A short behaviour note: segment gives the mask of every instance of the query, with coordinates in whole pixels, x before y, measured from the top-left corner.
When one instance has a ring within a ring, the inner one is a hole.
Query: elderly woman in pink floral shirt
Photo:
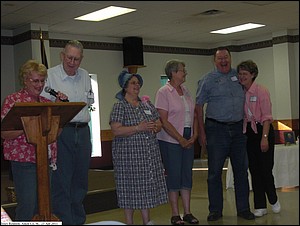
[[[37,188],[36,165],[36,148],[33,144],[29,144],[26,139],[26,136],[23,130],[16,130],[14,131],[1,131],[1,136],[3,140],[4,138],[3,145],[4,159],[10,161],[15,189],[17,198],[17,204],[15,220],[18,221],[30,221],[38,211],[37,200]],[[16,102],[51,102],[50,100],[40,96],[44,86],[47,75],[47,68],[43,65],[34,60],[30,60],[21,66],[19,76],[23,88],[17,92],[11,94],[6,97],[1,108],[1,122]],[[50,166],[55,170],[56,154],[56,143],[51,143],[48,148],[49,152]],[[63,94],[59,92],[58,96],[63,99],[67,97]]]

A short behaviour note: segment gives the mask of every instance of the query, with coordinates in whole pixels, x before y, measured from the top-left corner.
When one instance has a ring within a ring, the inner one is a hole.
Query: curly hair
[[[47,78],[47,69],[45,65],[38,62],[38,61],[32,59],[30,60],[29,60],[22,65],[19,70],[19,77],[21,86],[23,86],[24,88],[25,84],[24,81],[30,76],[32,72],[37,72],[38,74],[39,75],[44,77]]]

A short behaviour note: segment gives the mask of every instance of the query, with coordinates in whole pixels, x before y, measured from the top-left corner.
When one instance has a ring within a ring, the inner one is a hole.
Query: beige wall
[[[241,60],[252,59],[258,64],[259,72],[258,82],[266,86],[270,91],[273,104],[273,113],[275,119],[299,119],[299,113],[298,107],[299,99],[299,42],[294,43],[285,43],[270,47],[240,52],[232,52],[234,68]],[[117,78],[123,66],[123,51],[84,49],[84,57],[81,66],[89,71],[90,73],[98,75],[100,98],[101,129],[104,130],[110,129],[108,122],[113,103],[117,100],[113,97],[120,89],[117,82]],[[147,67],[138,69],[138,73],[141,74],[144,80],[144,85],[142,88],[141,95],[149,95],[153,102],[156,91],[160,86],[160,75],[164,74],[164,65],[166,61],[172,58],[180,59],[186,62],[186,67],[188,71],[188,75],[186,83],[192,94],[195,96],[198,81],[202,76],[213,68],[212,56],[175,54],[157,53],[144,52],[144,62]],[[1,45],[1,103],[5,96],[18,89],[17,68],[26,60],[31,57],[37,57],[39,50],[39,40],[33,40],[15,45]],[[50,47],[47,41],[48,49],[47,56],[50,67],[60,63],[59,54],[62,48]],[[67,36],[62,34],[49,34],[49,39],[53,38],[66,40],[77,39],[87,41],[95,41],[88,37]],[[118,43],[122,43],[122,40],[112,40],[109,42]],[[100,36],[97,42],[106,42],[109,40],[102,40]],[[169,43],[165,46],[176,46]],[[272,41],[272,36],[268,38]],[[249,40],[250,44],[254,40]],[[145,40],[144,45],[148,44]],[[218,43],[216,47],[222,44]]]

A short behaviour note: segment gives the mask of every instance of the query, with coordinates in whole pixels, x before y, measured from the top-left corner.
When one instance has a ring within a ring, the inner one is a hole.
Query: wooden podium
[[[32,221],[60,221],[57,217],[51,213],[49,171],[48,148],[48,144],[53,143],[57,139],[59,128],[61,128],[67,123],[74,118],[74,116],[87,104],[83,102],[59,102],[55,103],[51,102],[47,103],[21,103],[21,102],[14,105],[2,121],[1,126],[1,131],[24,130],[27,138],[28,143],[34,144],[36,148],[37,182],[38,186],[38,207],[39,213],[33,217]]]

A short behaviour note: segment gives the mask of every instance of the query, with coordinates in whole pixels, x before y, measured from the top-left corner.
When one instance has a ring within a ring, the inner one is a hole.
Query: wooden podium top
[[[33,116],[38,116],[44,114],[49,114],[49,108],[52,116],[60,116],[60,121],[59,126],[60,128],[73,119],[76,115],[87,103],[81,102],[49,102],[45,103],[33,102],[35,103],[27,102],[16,102],[15,104],[4,118],[1,123],[1,131],[19,130],[23,130],[23,125],[20,117]]]

